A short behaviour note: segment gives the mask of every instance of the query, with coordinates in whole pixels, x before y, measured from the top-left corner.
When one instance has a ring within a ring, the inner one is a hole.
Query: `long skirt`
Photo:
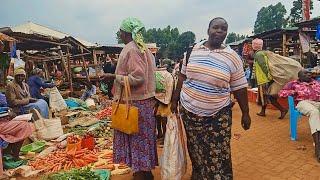
[[[213,117],[201,117],[194,114],[188,111],[182,107],[180,107],[180,111],[182,119],[184,123],[185,128],[187,137],[187,145],[189,154],[192,164],[192,180],[217,180],[224,179],[229,180],[233,178],[230,142],[231,135],[232,115],[231,107],[227,106],[221,110]]]
[[[34,103],[29,103],[29,104],[22,107],[21,113],[24,114],[30,110],[34,108],[38,110],[42,117],[46,118],[47,120],[49,117],[49,109],[48,104],[45,100],[41,99],[39,99]]]
[[[29,123],[25,121],[17,121],[13,120],[13,121],[8,118],[1,118],[0,121],[0,139],[8,143],[15,143],[23,140],[30,136],[33,130],[31,123]],[[1,147],[0,150],[0,177],[3,173],[2,156]]]
[[[156,145],[156,123],[154,115],[153,110],[155,103],[155,99],[146,99],[148,100],[134,101],[133,105],[139,108],[139,131],[137,134],[129,135],[116,130],[114,132],[114,140],[113,144],[114,156],[114,163],[123,163],[127,164],[131,168],[133,172],[142,171],[150,171],[158,165],[158,161]]]

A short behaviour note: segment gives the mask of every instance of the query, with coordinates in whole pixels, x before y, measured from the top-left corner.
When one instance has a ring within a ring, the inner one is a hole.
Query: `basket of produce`
[[[81,150],[81,138],[79,136],[71,135],[73,136],[69,136],[67,139],[67,144],[66,151],[79,150]]]
[[[38,153],[44,150],[45,146],[45,142],[43,141],[38,141],[34,142],[30,144],[23,146],[20,151],[24,154],[27,154],[29,152],[36,152]]]
[[[86,149],[93,150],[95,147],[95,140],[92,134],[88,133],[86,133],[83,137],[81,141],[82,148],[88,148]]]

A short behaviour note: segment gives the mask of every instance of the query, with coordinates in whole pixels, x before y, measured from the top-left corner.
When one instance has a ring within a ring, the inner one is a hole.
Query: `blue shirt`
[[[29,76],[28,82],[27,82],[29,86],[30,90],[30,94],[32,98],[40,99],[44,99],[45,98],[41,95],[40,91],[40,88],[51,88],[55,86],[54,84],[50,83],[44,83],[42,79],[39,76],[35,75],[30,77]]]

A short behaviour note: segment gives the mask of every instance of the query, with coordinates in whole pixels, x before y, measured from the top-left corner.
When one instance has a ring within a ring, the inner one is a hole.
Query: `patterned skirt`
[[[153,110],[155,103],[155,99],[146,99],[148,100],[134,101],[133,105],[139,108],[139,132],[133,135],[129,135],[116,130],[114,132],[113,150],[114,152],[114,163],[124,163],[128,165],[134,172],[141,171],[150,171],[155,168],[158,164],[157,150],[156,145],[156,123],[154,115]]]
[[[217,180],[224,179],[229,180],[233,178],[230,142],[231,135],[232,115],[231,107],[227,106],[221,110],[213,117],[201,117],[194,114],[188,111],[182,107],[180,107],[180,111],[182,119],[184,123],[185,128],[187,137],[187,145],[190,158],[192,162],[192,180]]]

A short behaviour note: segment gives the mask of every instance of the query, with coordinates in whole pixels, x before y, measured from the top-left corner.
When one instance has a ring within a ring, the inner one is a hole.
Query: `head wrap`
[[[134,41],[137,45],[141,52],[144,53],[146,50],[146,46],[143,40],[143,37],[141,32],[144,28],[144,26],[140,20],[136,18],[129,17],[129,18],[124,19],[121,24],[120,29],[121,30],[132,34],[132,37]]]
[[[264,40],[260,39],[257,38],[252,41],[252,46],[253,50],[262,50],[263,46],[263,41]]]
[[[20,68],[16,69],[14,71],[14,76],[21,75],[25,75],[26,77],[26,73],[24,69]]]

